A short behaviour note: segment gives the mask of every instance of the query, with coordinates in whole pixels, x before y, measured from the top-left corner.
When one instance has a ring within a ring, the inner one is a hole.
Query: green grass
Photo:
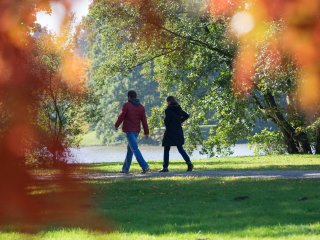
[[[97,146],[102,145],[102,141],[101,140],[97,138],[96,133],[95,131],[89,131],[88,133],[83,135],[83,138],[80,144],[82,146]]]
[[[261,156],[239,157],[213,158],[197,160],[193,160],[195,170],[320,170],[320,157],[315,155],[278,155],[274,156]],[[83,164],[82,166],[86,169],[104,173],[109,173],[120,172],[123,163],[100,163],[98,164]],[[186,164],[182,161],[171,161],[169,167],[170,171],[186,171]],[[160,170],[162,166],[162,161],[151,161],[149,162],[151,170]],[[137,172],[142,171],[134,159],[130,172]]]
[[[93,232],[88,230],[75,228],[71,229],[62,228],[44,231],[34,235],[24,235],[16,232],[0,233],[0,239],[24,239],[65,240],[96,240],[100,239],[125,240],[147,240],[151,239],[160,240],[180,239],[185,240],[226,239],[244,239],[248,240],[269,239],[320,239],[320,197],[319,188],[320,180],[301,180],[295,179],[287,180],[263,179],[203,178],[180,178],[176,177],[163,179],[127,179],[92,181],[88,183],[93,187],[93,195],[97,197],[97,211],[115,222],[115,228],[109,233]],[[238,196],[248,196],[247,200],[239,201],[233,200]],[[305,196],[306,200],[300,201]]]

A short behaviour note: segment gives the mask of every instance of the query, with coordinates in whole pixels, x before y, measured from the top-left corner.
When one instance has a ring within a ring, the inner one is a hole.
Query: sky
[[[37,23],[38,23],[45,27],[54,33],[59,34],[60,25],[61,25],[65,11],[63,5],[58,2],[52,2],[51,4],[52,12],[50,16],[48,13],[42,12],[37,13]],[[88,11],[89,4],[93,1],[91,0],[72,0],[72,12],[74,12],[76,17],[75,21],[75,25],[77,25],[81,20],[83,16],[87,15]]]

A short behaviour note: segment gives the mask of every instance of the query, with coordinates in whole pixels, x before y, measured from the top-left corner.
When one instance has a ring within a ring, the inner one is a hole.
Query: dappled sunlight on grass
[[[142,231],[151,235],[162,235],[170,233],[180,234],[191,233],[199,233],[227,237],[231,235],[241,237],[249,236],[253,238],[280,237],[320,234],[319,215],[316,210],[320,202],[320,195],[315,191],[319,181],[301,180],[236,180],[231,178],[209,179],[205,178],[189,179],[175,177],[170,179],[128,180],[112,180],[113,184],[103,185],[99,182],[100,191],[109,191],[115,194],[102,199],[100,206],[107,212],[120,224],[121,232],[130,232]],[[240,201],[235,201],[236,196],[248,196],[248,200]],[[302,196],[307,196],[308,201],[298,201]]]
[[[275,155],[273,156],[261,156],[239,157],[212,158],[204,159],[197,159],[193,160],[195,171],[200,170],[277,170],[315,170],[320,169],[320,160],[319,156],[313,155]],[[120,171],[122,167],[122,163],[97,163],[95,164],[84,164],[80,165],[84,170],[105,173],[116,173]],[[170,161],[169,171],[186,171],[187,167],[184,161],[176,161]],[[156,171],[162,168],[162,161],[150,161],[149,164],[152,171]],[[130,170],[132,172],[140,172],[141,170],[138,164],[134,160]]]
[[[1,239],[12,240],[50,240],[54,239],[65,240],[75,239],[80,240],[106,240],[104,239],[117,240],[170,240],[201,239],[205,240],[218,239],[248,239],[252,240],[265,239],[263,240],[272,239],[282,239],[303,240],[307,239],[314,240],[318,240],[319,231],[314,231],[315,228],[319,228],[319,225],[315,224],[313,225],[299,225],[301,226],[291,225],[286,226],[282,225],[277,227],[251,228],[245,229],[242,231],[236,231],[229,234],[224,234],[216,232],[208,234],[208,233],[197,232],[193,233],[183,233],[183,234],[172,231],[173,232],[157,235],[147,234],[143,232],[135,232],[125,233],[117,231],[109,234],[105,233],[94,232],[78,229],[70,229],[45,232],[36,235],[32,235],[13,233],[0,234]]]
[[[320,232],[320,214],[318,210],[320,205],[320,194],[318,188],[320,180],[282,179],[256,179],[171,177],[169,178],[130,179],[87,180],[88,184],[92,186],[92,197],[96,204],[97,211],[107,218],[114,219],[114,228],[110,233],[90,231],[78,228],[68,228],[50,227],[35,235],[26,235],[14,233],[0,233],[0,239],[25,239],[20,236],[32,236],[32,239],[57,239],[61,240],[68,239],[86,240],[115,239],[145,240],[154,239],[245,239],[318,239]]]

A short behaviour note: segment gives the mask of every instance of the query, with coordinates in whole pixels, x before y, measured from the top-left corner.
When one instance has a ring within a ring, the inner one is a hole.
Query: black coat
[[[166,129],[164,135],[162,143],[162,146],[182,146],[184,143],[184,136],[182,127],[182,123],[189,118],[189,115],[181,109],[181,108],[178,104],[174,104],[168,106],[165,111],[165,119],[164,121]]]

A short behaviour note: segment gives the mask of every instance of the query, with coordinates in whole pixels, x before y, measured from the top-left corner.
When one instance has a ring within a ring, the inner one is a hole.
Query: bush
[[[287,153],[286,149],[286,145],[284,144],[284,140],[282,135],[281,132],[277,131],[271,131],[266,128],[259,133],[257,133],[252,136],[248,139],[249,141],[249,147],[254,150],[254,153],[258,155],[261,154],[273,155],[274,154],[283,154]]]

